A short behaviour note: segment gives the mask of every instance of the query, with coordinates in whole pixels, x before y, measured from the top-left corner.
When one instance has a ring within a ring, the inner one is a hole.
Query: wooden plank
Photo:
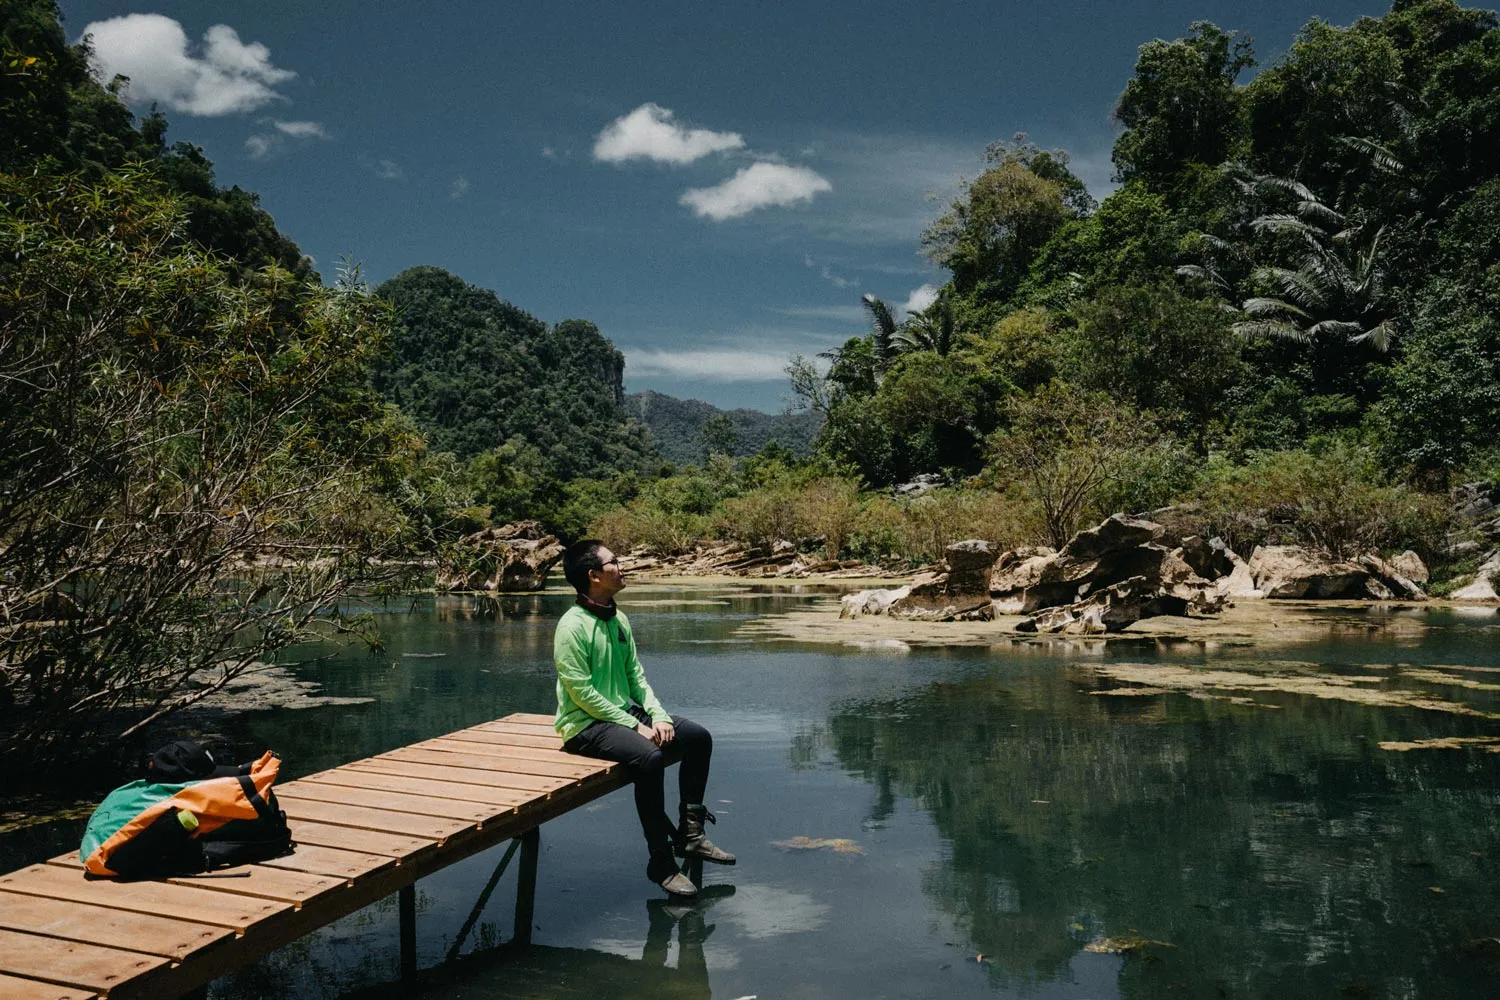
[[[197,886],[182,886],[156,882],[122,882],[106,879],[89,880],[74,871],[54,866],[40,864],[0,877],[0,890],[66,900],[114,909],[151,914],[198,923],[229,927],[241,933],[260,921],[293,910],[288,903],[208,890]]]
[[[145,953],[180,960],[190,953],[234,939],[235,931],[231,928],[207,925],[41,897],[0,892],[0,928]]]
[[[555,715],[536,713],[513,713],[497,721],[521,724],[533,724],[548,727],[553,727]]]
[[[441,739],[435,739],[412,745],[410,749],[434,751],[472,758],[483,758],[487,766],[528,774],[572,778],[582,778],[599,770],[582,757],[571,760],[543,759],[539,760],[517,755],[511,751],[522,748],[515,748]],[[581,759],[586,763],[576,763]]]
[[[340,768],[299,779],[303,783],[334,785],[355,788],[378,789],[495,806],[517,807],[534,796],[523,791],[492,788],[476,785]]]
[[[556,741],[560,747],[562,742],[560,735],[551,725],[543,726],[516,723],[504,721],[485,723],[475,727],[487,732],[500,733],[509,733],[537,737],[548,737]]]
[[[436,798],[389,790],[298,782],[278,791],[279,798],[285,802],[301,801],[345,804],[417,815],[484,822],[511,810],[509,808],[478,803]]]
[[[562,742],[559,736],[537,736],[507,732],[490,731],[482,727],[476,727],[451,733],[447,738],[521,746],[528,746],[540,749],[560,750]]]
[[[507,756],[554,762],[577,767],[590,767],[596,759],[564,752],[557,746],[545,747],[512,743],[508,741],[524,738],[508,734],[492,734],[461,731],[441,738],[441,743],[465,743],[477,748],[483,748],[483,752],[501,752]]]
[[[264,862],[263,866],[343,878],[351,880],[369,875],[396,863],[394,858],[368,853],[299,843],[292,854]]]
[[[571,779],[523,775],[510,772],[429,763],[427,756],[417,760],[409,760],[394,751],[383,758],[360,761],[345,765],[343,769],[356,771],[397,775],[489,787],[515,790],[534,795],[545,795],[569,784]]]
[[[343,888],[347,883],[346,879],[286,871],[256,864],[222,868],[206,874],[172,877],[162,880],[169,884],[187,886],[238,895],[289,902],[298,908],[326,893]],[[47,860],[47,864],[82,872],[85,868],[74,853]]]
[[[295,797],[278,795],[288,818],[303,819],[325,824],[420,837],[442,842],[474,829],[474,822],[425,816],[357,806],[314,801]]]
[[[0,974],[0,1000],[93,1000],[98,996],[97,992],[66,987]]]
[[[433,852],[439,844],[435,839],[380,832],[303,820],[289,816],[288,821],[293,837],[300,850],[303,845],[318,846],[382,856],[402,861]]]
[[[104,993],[127,982],[138,987],[155,974],[167,969],[171,963],[167,958],[113,949],[91,944],[0,929],[0,969],[15,975]]]

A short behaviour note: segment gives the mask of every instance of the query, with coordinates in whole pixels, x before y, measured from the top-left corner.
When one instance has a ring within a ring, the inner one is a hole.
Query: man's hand
[[[658,746],[663,746],[672,741],[675,736],[675,730],[673,726],[670,722],[655,722],[653,728],[654,734],[653,738]]]

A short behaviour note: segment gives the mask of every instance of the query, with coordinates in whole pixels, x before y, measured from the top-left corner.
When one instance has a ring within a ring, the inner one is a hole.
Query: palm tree
[[[874,295],[868,293],[862,296],[862,303],[871,316],[872,324],[871,335],[878,367],[883,372],[893,358],[898,349],[895,343],[898,327],[893,312],[885,302]]]
[[[955,345],[955,323],[952,305],[946,287],[927,309],[912,313],[902,325],[895,335],[895,342],[901,351],[929,351],[945,357]]]
[[[1276,248],[1292,255],[1285,264],[1262,264],[1251,271],[1250,282],[1270,293],[1244,299],[1236,311],[1243,318],[1231,325],[1236,333],[1247,338],[1272,337],[1307,343],[1330,336],[1342,336],[1352,343],[1367,343],[1380,352],[1388,351],[1398,329],[1383,256],[1384,226],[1367,235],[1367,226],[1351,222],[1344,214],[1322,202],[1308,187],[1294,180],[1250,174],[1238,166],[1228,170],[1247,195],[1289,197],[1295,201],[1291,211],[1262,213],[1247,224],[1252,233],[1273,237]],[[1204,264],[1179,266],[1177,274],[1203,280],[1227,295],[1231,290],[1216,258],[1227,255],[1245,258],[1247,249],[1200,234],[1208,259]]]

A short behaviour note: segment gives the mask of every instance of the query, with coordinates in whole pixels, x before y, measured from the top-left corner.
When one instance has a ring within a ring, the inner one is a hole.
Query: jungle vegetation
[[[1340,549],[1413,547],[1445,572],[1447,490],[1500,473],[1500,104],[1500,28],[1493,13],[1442,0],[1396,0],[1389,13],[1344,27],[1310,21],[1276,62],[1258,66],[1250,39],[1207,22],[1143,45],[1114,111],[1116,189],[1097,202],[1070,168],[1068,156],[1019,136],[990,145],[983,166],[913,246],[949,275],[932,306],[908,317],[867,295],[870,326],[821,358],[792,358],[787,371],[805,437],[794,441],[734,415],[675,409],[668,456],[648,432],[648,407],[624,397],[622,354],[586,319],[549,324],[439,268],[413,267],[371,291],[352,264],[321,276],[248,191],[220,185],[200,147],[168,140],[165,117],[134,115],[88,68],[87,44],[68,45],[53,0],[12,0],[0,12],[0,749],[9,755],[133,733],[301,638],[361,631],[335,612],[350,594],[406,585],[415,563],[483,525],[531,517],[569,540],[587,532],[668,553],[723,537],[906,566],[933,561],[954,538],[1053,544],[1093,517],[1190,501],[1240,549],[1274,535]],[[946,484],[910,501],[891,489],[922,474]]]

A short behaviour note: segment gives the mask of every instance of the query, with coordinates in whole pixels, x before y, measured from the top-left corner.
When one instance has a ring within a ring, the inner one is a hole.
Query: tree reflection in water
[[[1461,722],[1429,713],[1287,698],[1275,710],[1172,697],[1093,698],[1053,667],[1021,676],[975,678],[927,686],[901,697],[850,704],[829,719],[827,738],[840,764],[877,789],[873,820],[882,820],[897,796],[912,799],[933,818],[947,849],[923,876],[924,891],[965,929],[998,987],[1069,978],[1069,962],[1092,940],[1137,937],[1170,944],[1146,946],[1123,961],[1119,988],[1125,996],[1407,996],[1413,983],[1422,995],[1480,995],[1496,967],[1484,942],[1500,934],[1500,894],[1495,877],[1500,851],[1495,815],[1500,756],[1466,751],[1393,755],[1375,742],[1399,733],[1452,734]]]

